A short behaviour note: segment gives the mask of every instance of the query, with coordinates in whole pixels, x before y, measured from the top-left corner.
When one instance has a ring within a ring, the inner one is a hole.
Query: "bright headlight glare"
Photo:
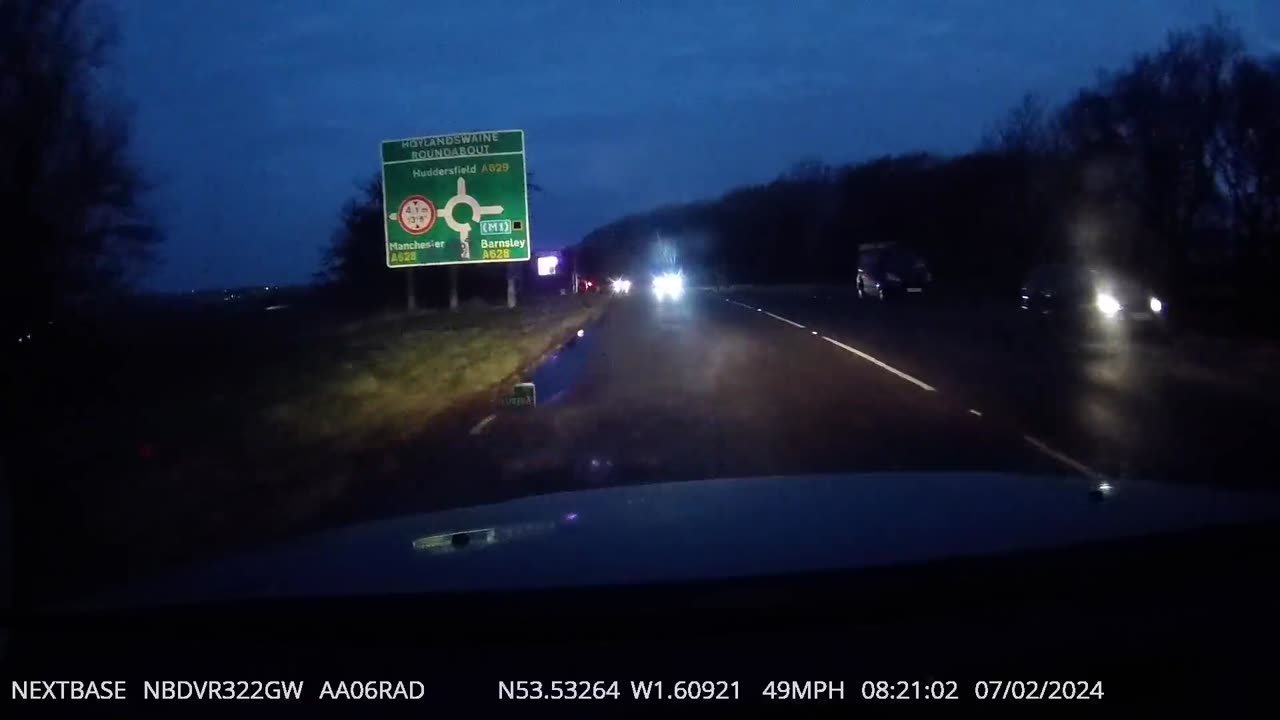
[[[674,298],[679,298],[683,292],[683,279],[681,275],[677,273],[665,273],[654,278],[653,287],[656,295],[660,298],[667,296]]]
[[[1112,294],[1101,292],[1097,294],[1095,302],[1096,306],[1101,313],[1107,317],[1111,317],[1117,314],[1121,309],[1121,304]]]
[[[1149,299],[1149,306],[1152,312],[1157,314],[1162,312],[1163,308],[1163,304],[1161,300],[1153,296]]]

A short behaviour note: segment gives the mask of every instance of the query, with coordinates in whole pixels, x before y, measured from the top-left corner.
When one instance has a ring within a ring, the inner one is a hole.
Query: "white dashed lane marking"
[[[1024,440],[1047,456],[1091,479],[1100,482],[1107,482],[1110,480],[1104,475],[1094,470],[1088,466],[1063,453],[1055,450],[1036,438],[1029,435],[1024,435]]]
[[[1024,435],[1024,440],[1044,455],[1099,483],[1109,483],[1107,476],[1065,454],[1050,447],[1038,439],[1029,435]],[[866,353],[830,337],[820,336],[824,340],[853,354],[929,392],[936,392],[936,388]],[[788,319],[749,305],[725,298],[729,302],[742,307],[764,313],[773,318],[804,330],[805,326]],[[481,422],[471,433],[476,434],[494,416],[490,416]],[[983,417],[983,412],[970,408],[967,412],[977,417]],[[811,331],[811,335],[819,335],[818,331]]]
[[[773,318],[798,328],[804,329],[805,326],[767,311],[765,311],[765,314]]]
[[[936,392],[936,388],[857,349],[827,336],[822,336],[823,339],[876,365],[881,368],[930,392]],[[773,318],[801,329],[806,329],[806,326],[775,314],[730,299],[725,298],[725,300],[739,306],[765,313]],[[810,331],[814,336],[818,335],[818,331]]]
[[[490,414],[478,422],[470,431],[470,435],[480,435],[487,427],[491,423],[496,419],[496,415]]]
[[[924,390],[931,392],[937,392],[934,387],[867,354],[859,350],[827,336],[822,336],[824,340],[860,357],[893,374],[916,385]]]

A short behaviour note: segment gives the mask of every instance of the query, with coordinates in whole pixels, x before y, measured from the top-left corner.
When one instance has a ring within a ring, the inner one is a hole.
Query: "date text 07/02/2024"
[[[677,700],[681,701],[758,699],[784,701],[837,701],[846,699],[845,681],[795,681],[769,680],[757,693],[748,688],[747,696],[743,696],[741,682],[717,680],[667,682],[659,680],[621,682],[617,681],[571,681],[510,680],[498,682],[499,700]],[[979,681],[963,688],[956,682],[931,679],[927,681],[865,681],[860,684],[860,692],[853,698],[865,701],[920,700],[1038,701],[1069,700],[1101,700],[1103,696],[1102,682],[1081,680],[1015,681],[999,680]],[[971,693],[960,692],[971,689]]]

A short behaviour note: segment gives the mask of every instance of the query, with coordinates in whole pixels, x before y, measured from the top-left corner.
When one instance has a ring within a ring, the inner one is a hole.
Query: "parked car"
[[[1021,308],[1040,317],[1057,319],[1064,322],[1096,328],[1131,326],[1164,330],[1167,321],[1168,307],[1151,286],[1117,270],[1083,264],[1055,263],[1037,266],[1030,273],[1021,290],[1020,301]]]
[[[923,259],[912,251],[892,243],[862,244],[859,249],[856,284],[857,294],[860,299],[873,298],[883,301],[895,297],[923,294],[933,279]]]

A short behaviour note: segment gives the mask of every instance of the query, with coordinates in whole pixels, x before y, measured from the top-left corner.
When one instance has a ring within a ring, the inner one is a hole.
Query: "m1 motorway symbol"
[[[412,138],[381,143],[387,263],[389,267],[410,267],[445,264],[528,261],[532,256],[529,226],[524,134],[520,129]]]
[[[481,235],[503,235],[512,233],[512,224],[510,220],[502,219],[497,220],[485,220],[480,223]]]

